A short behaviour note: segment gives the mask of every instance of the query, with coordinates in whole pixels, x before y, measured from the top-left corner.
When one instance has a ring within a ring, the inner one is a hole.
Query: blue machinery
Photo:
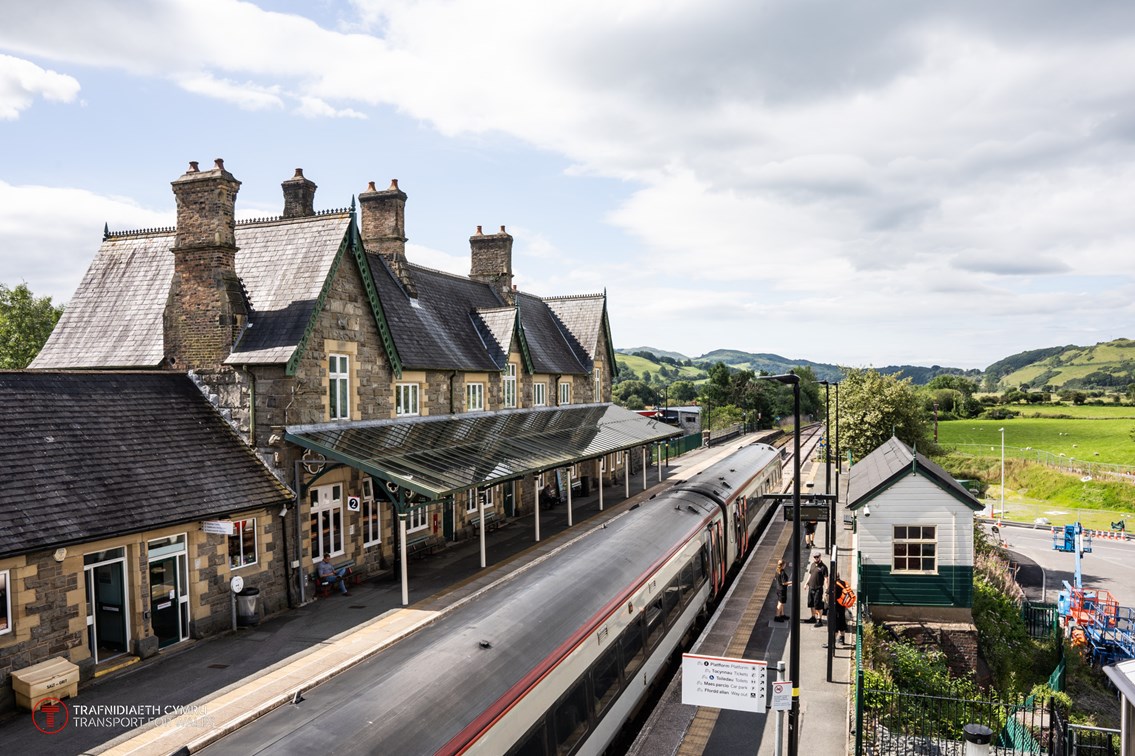
[[[1074,586],[1064,580],[1064,588],[1058,596],[1057,607],[1073,645],[1090,651],[1092,664],[1106,665],[1135,657],[1135,609],[1121,606],[1107,590],[1084,590],[1082,583],[1081,557],[1092,550],[1092,536],[1078,523],[1053,529],[1053,548],[1058,551],[1075,553]]]

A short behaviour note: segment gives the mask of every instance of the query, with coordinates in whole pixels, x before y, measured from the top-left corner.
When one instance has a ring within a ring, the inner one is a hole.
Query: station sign
[[[219,534],[230,536],[234,535],[234,521],[226,520],[224,521],[203,521],[202,531],[206,533]]]
[[[683,654],[682,667],[682,704],[763,713],[766,709],[767,662],[733,658]]]

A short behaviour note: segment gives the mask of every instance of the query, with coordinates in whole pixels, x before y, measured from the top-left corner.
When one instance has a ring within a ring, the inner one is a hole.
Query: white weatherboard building
[[[848,507],[856,517],[855,548],[861,563],[860,595],[867,601],[874,619],[972,623],[973,575],[974,556],[973,541],[974,515],[983,508],[970,492],[936,464],[893,437],[852,467],[849,474]]]

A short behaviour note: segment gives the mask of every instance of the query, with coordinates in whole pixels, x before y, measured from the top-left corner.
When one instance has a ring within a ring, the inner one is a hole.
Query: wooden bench
[[[445,548],[445,540],[441,537],[428,532],[407,537],[406,546],[407,557],[413,558],[429,556]]]
[[[336,572],[344,568],[343,579],[345,585],[359,585],[363,577],[361,573],[357,573],[352,569],[356,564],[354,560],[348,560],[332,565]],[[311,577],[318,595],[325,598],[330,596],[332,589],[339,580],[335,575],[325,579],[321,578],[317,567]]]
[[[486,532],[491,532],[500,526],[503,522],[498,517],[495,511],[487,511],[484,515],[484,520]],[[478,531],[481,524],[481,520],[479,516],[475,516],[470,520],[475,532]]]

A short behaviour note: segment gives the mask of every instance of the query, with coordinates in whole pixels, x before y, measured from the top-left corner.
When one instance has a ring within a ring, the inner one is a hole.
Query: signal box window
[[[936,526],[905,526],[895,525],[893,529],[893,559],[892,568],[893,572],[906,572],[933,573],[937,572],[936,559]]]

